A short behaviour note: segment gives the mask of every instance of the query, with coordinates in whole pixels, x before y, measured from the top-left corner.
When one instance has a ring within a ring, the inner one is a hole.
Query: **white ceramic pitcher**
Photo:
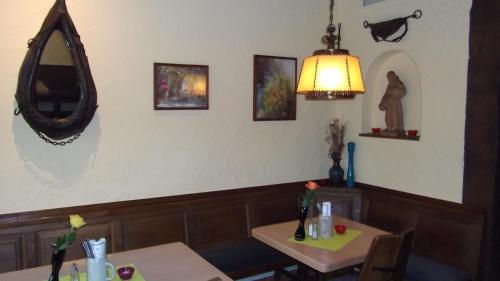
[[[108,281],[113,279],[115,275],[115,267],[111,263],[107,262],[106,253],[106,238],[102,238],[98,240],[90,240],[89,242],[93,250],[94,258],[87,257],[87,281]],[[111,276],[107,276],[109,272],[108,267],[111,271]]]

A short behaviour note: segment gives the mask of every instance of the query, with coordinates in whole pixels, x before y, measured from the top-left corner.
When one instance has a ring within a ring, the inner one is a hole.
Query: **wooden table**
[[[252,236],[264,243],[278,250],[300,262],[320,272],[325,273],[362,263],[364,260],[374,237],[381,234],[387,234],[387,232],[338,216],[334,216],[334,224],[344,224],[349,228],[362,231],[359,236],[337,251],[332,251],[290,242],[287,240],[293,236],[298,225],[298,221],[294,221],[259,227],[252,229]]]
[[[230,278],[207,262],[183,243],[177,242],[169,244],[135,250],[112,254],[108,255],[108,261],[117,266],[133,263],[141,273],[146,281],[163,281],[167,280],[186,281],[202,281],[231,280]],[[51,266],[45,266],[29,269],[16,271],[0,274],[0,281],[40,281],[47,280],[50,274]],[[69,275],[72,262],[65,262],[61,270],[61,276]],[[86,261],[84,259],[75,261],[80,271],[84,273]]]

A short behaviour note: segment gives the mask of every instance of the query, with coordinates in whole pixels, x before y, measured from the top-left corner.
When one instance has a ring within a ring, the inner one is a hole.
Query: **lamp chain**
[[[334,34],[336,30],[336,28],[334,24],[333,23],[333,18],[334,0],[330,0],[330,7],[329,24],[326,30],[327,34],[322,37],[322,42],[327,45],[328,50],[329,49],[334,49],[339,48],[340,42],[340,33],[338,37]]]
[[[333,26],[333,14],[334,4],[334,0],[331,0],[330,5],[330,14],[329,18],[330,22],[330,26]]]

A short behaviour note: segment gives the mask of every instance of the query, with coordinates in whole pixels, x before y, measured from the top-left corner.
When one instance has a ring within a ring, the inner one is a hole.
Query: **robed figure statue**
[[[379,105],[379,110],[385,111],[385,115],[386,129],[382,130],[382,135],[397,136],[401,136],[405,135],[403,120],[403,113],[401,100],[406,94],[406,88],[402,81],[399,78],[394,71],[389,71],[387,74],[388,84],[384,95]]]

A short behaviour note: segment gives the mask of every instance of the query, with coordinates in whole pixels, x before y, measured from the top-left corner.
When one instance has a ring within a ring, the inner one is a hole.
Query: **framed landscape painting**
[[[296,120],[296,68],[297,58],[270,56],[254,55],[254,89],[253,112],[253,121]]]
[[[154,63],[154,110],[198,109],[209,109],[209,67],[205,65],[166,64],[160,63]]]

